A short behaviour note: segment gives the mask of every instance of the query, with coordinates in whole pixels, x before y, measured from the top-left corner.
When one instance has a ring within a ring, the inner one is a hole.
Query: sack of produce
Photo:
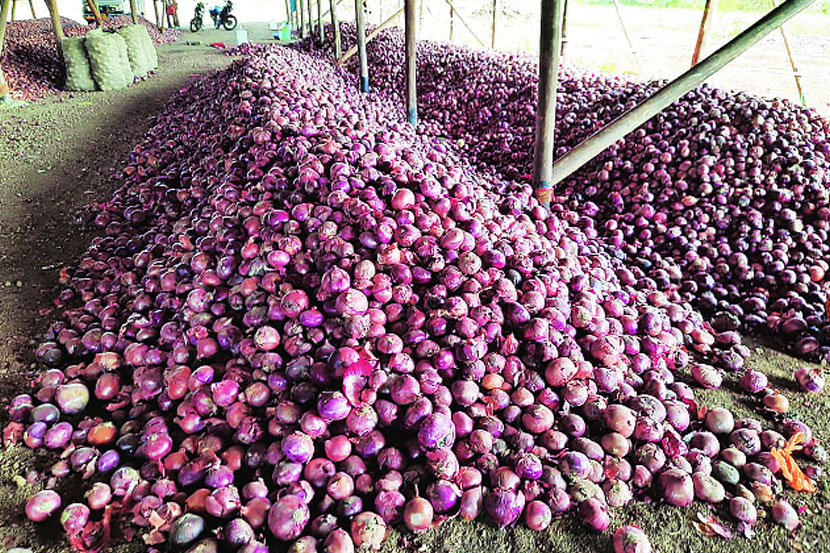
[[[152,69],[150,55],[144,37],[141,33],[141,29],[147,30],[143,26],[137,25],[131,25],[121,29],[117,32],[124,40],[126,44],[129,61],[132,71],[136,77],[143,78]]]
[[[84,45],[84,37],[73,37],[71,38],[65,38],[61,41],[61,45],[66,71],[66,76],[65,89],[75,91],[91,91],[95,90],[95,82],[92,76],[90,65]]]
[[[113,36],[119,57],[120,66],[124,76],[124,78],[128,86],[133,83],[135,76],[132,69],[129,58],[127,45],[123,37],[117,34],[113,34]]]
[[[142,25],[138,25],[138,31],[142,36],[145,42],[150,66],[148,68],[152,71],[158,68],[158,57],[155,45],[146,27]]]
[[[87,34],[84,44],[87,52],[93,78],[99,90],[106,91],[121,89],[128,85],[122,66],[118,45],[119,41],[112,33],[105,33],[99,29],[95,29]]]

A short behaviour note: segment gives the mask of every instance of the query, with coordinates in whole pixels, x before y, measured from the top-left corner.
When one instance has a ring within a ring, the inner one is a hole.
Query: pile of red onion
[[[132,153],[122,175],[124,186],[93,218],[103,232],[75,267],[63,274],[62,319],[52,325],[36,356],[44,370],[36,391],[13,398],[5,441],[55,451],[56,461],[43,476],[47,486],[25,506],[32,521],[58,517],[77,551],[97,551],[110,541],[138,535],[154,552],[165,543],[192,552],[264,553],[281,542],[292,552],[346,553],[379,547],[390,524],[421,533],[451,517],[545,530],[553,518],[573,512],[590,530],[603,531],[611,524],[610,510],[638,498],[683,507],[697,500],[721,505],[747,533],[755,522],[759,503],[771,503],[774,518],[790,529],[799,523],[796,511],[782,498],[781,468],[770,451],[799,436],[807,447],[796,455],[808,476],[816,478],[826,454],[804,422],[784,416],[777,431],[723,409],[703,410],[687,381],[718,388],[723,374],[711,362],[748,354],[735,330],[714,330],[687,304],[632,272],[582,216],[561,204],[550,214],[534,199],[531,187],[478,170],[449,141],[418,135],[403,119],[399,96],[387,93],[359,94],[354,76],[315,56],[289,49],[257,47],[227,70],[183,90]],[[747,369],[741,385],[771,412],[786,412],[786,398],[768,388],[764,375]],[[637,528],[624,527],[614,537],[619,551],[646,551],[647,539]],[[83,494],[61,496],[52,490],[59,478],[84,479]]]
[[[43,19],[14,21],[8,24],[1,61],[4,74],[14,97],[29,100],[34,100],[59,92],[64,78],[63,62],[60,60],[51,20],[47,18]],[[145,26],[156,44],[163,44],[177,41],[182,31],[167,29],[160,31],[146,19],[140,17],[140,22]],[[69,37],[82,36],[94,27],[80,24],[68,19],[62,19],[65,36]],[[119,16],[105,19],[105,27],[120,27],[132,24],[130,17]]]
[[[609,244],[609,253],[625,261],[629,273],[624,278],[664,291],[674,302],[685,301],[704,314],[718,331],[743,330],[772,336],[786,351],[810,360],[830,361],[830,328],[826,305],[828,297],[825,276],[830,266],[830,196],[826,187],[830,174],[830,126],[813,111],[780,99],[770,100],[704,87],[694,90],[557,187],[556,211],[572,209],[580,215],[573,222]],[[419,111],[423,134],[453,138],[472,164],[508,179],[528,180],[531,169],[535,123],[537,61],[529,55],[474,50],[425,41],[418,44]],[[557,157],[654,92],[662,82],[642,83],[570,70],[561,70],[557,109]],[[397,29],[387,29],[367,46],[372,85],[399,97],[403,90],[403,33]],[[741,355],[727,355],[719,365],[730,370],[741,370]],[[342,25],[345,44],[354,43],[354,25]],[[308,41],[302,47],[316,50],[321,47]],[[330,39],[324,48],[330,54]]]

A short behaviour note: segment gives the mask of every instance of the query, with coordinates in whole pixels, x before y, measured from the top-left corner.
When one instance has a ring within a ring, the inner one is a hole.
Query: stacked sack
[[[95,90],[95,82],[92,76],[90,64],[84,44],[85,37],[73,37],[61,39],[61,49],[63,54],[64,64],[66,71],[66,77],[65,88],[68,90],[79,91],[90,91]]]
[[[66,90],[86,91],[96,89],[104,91],[121,89],[131,84],[137,78],[143,78],[158,67],[158,59],[156,50],[151,38],[145,27],[141,25],[132,25],[121,28],[117,33],[106,33],[101,29],[93,29],[86,36],[62,40],[64,60],[66,65]]]
[[[142,25],[130,25],[119,30],[118,33],[125,41],[130,66],[135,77],[142,78],[152,71],[156,69],[158,65],[158,59],[154,44],[146,28]]]

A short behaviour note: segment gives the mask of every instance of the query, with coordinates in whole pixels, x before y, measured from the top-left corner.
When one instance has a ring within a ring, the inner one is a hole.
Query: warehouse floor
[[[76,222],[78,212],[86,203],[107,201],[117,183],[109,180],[170,97],[201,74],[226,66],[232,59],[205,45],[215,39],[232,40],[232,33],[207,32],[196,36],[186,33],[181,44],[160,47],[161,69],[157,77],[122,91],[106,94],[94,93],[60,97],[0,118],[0,257],[0,397],[8,398],[24,389],[33,378],[32,354],[37,337],[55,316],[52,300],[57,293],[60,268],[77,260],[93,236]],[[724,522],[729,518],[722,512],[709,511],[697,503],[692,509],[654,508],[640,502],[618,513],[624,520],[635,521],[649,533],[656,551],[664,553],[700,553],[716,547],[723,553],[735,553],[748,550],[830,552],[830,493],[825,479],[819,483],[819,494],[792,496],[793,505],[807,509],[801,516],[804,526],[792,536],[766,522],[759,524],[752,542],[737,536],[730,541],[704,535],[694,523],[699,515],[713,513]],[[589,535],[569,516],[543,534],[520,529],[503,532],[481,523],[469,524],[453,521],[420,537],[393,535],[385,544],[386,551],[468,553],[481,549],[496,553],[539,551],[562,553],[611,552],[610,534]],[[30,466],[48,467],[49,457],[20,446],[0,451],[0,544],[0,549],[25,546],[35,552],[63,553],[67,549],[56,520],[35,527],[24,518],[22,504],[40,483],[25,481]],[[749,363],[770,375],[778,387],[789,396],[796,410],[825,440],[830,434],[830,394],[809,397],[795,392],[792,371],[800,362],[760,346]],[[725,405],[747,416],[759,416],[742,395],[730,392],[728,384],[722,391],[700,393],[708,406]],[[146,550],[137,537],[131,544],[110,550],[119,553]],[[262,25],[250,27],[251,38],[267,37],[266,27]],[[194,40],[202,41],[199,46],[184,43]]]

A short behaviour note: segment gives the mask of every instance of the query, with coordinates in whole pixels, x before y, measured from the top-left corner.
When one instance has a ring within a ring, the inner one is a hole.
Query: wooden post
[[[95,20],[98,27],[103,27],[103,19],[98,8],[96,0],[86,0],[86,2],[93,14]]]
[[[568,0],[564,0],[563,13],[562,17],[561,32],[561,36],[560,57],[564,59],[568,39],[567,38],[567,22]]]
[[[10,22],[14,22],[16,18],[16,10],[17,0],[12,0]]]
[[[639,61],[638,55],[633,43],[627,30],[627,28],[624,22],[619,4],[619,0],[612,0],[615,8],[615,10],[625,38],[628,44],[636,65],[639,72],[642,72],[642,67]]]
[[[792,71],[801,104],[806,107],[806,98],[803,91],[801,83],[801,76],[799,72],[793,55],[791,50],[786,32],[783,25],[780,28],[780,32]],[[776,0],[771,0],[773,8],[777,7]]]
[[[560,182],[572,174],[618,140],[624,137],[691,90],[736,58],[788,20],[812,4],[815,0],[787,0],[695,66],[691,68],[637,106],[626,112],[597,132],[576,146],[555,162],[553,184]]]
[[[306,0],[307,10],[308,29],[310,38],[314,39],[313,38],[314,32],[314,25],[312,15],[312,0]]]
[[[138,13],[137,4],[136,0],[130,0],[130,4],[131,18],[133,24],[138,24]]]
[[[369,80],[367,56],[366,49],[365,16],[363,0],[355,0],[355,4],[357,28],[357,46],[359,58],[360,74],[360,90],[365,93],[369,93]]]
[[[2,57],[5,41],[5,33],[9,16],[10,6],[12,0],[0,0],[0,57]],[[0,103],[5,103],[11,101],[10,88],[1,67],[0,68]]]
[[[533,170],[533,180],[536,196],[541,203],[548,206],[552,198],[554,140],[559,57],[563,8],[563,0],[541,0],[540,54],[538,89],[538,100],[535,135]]]
[[[418,27],[422,29],[423,29],[423,15],[424,3],[426,3],[422,1],[420,2],[419,3],[419,18]]]
[[[334,35],[335,59],[339,60],[342,54],[342,49],[340,28],[336,13],[336,4],[335,0],[329,0],[330,4],[330,12]]]
[[[706,36],[710,29],[712,21],[717,5],[717,0],[706,0],[697,38],[691,63],[691,67],[697,64],[704,47]]]
[[[37,19],[37,17],[35,13],[34,0],[29,0],[30,9],[32,16],[33,19]]]
[[[459,20],[470,33],[482,47],[486,47],[483,41],[476,35],[472,29],[463,18],[453,4],[451,0],[445,0],[450,7],[452,11],[457,16]]]
[[[305,13],[304,0],[298,0],[298,8],[300,20],[300,37],[305,39]]]
[[[449,39],[450,43],[453,39],[454,31],[454,10],[452,6],[450,4],[449,23]]]
[[[377,36],[378,36],[380,32],[391,24],[398,16],[404,12],[404,8],[401,8],[379,25],[365,37],[365,43],[367,44]],[[358,46],[356,45],[347,50],[346,52],[338,61],[338,65],[343,65],[358,52]]]
[[[500,7],[499,0],[493,0],[493,8],[491,32],[491,48],[495,49],[496,43],[496,31],[498,23]]]
[[[62,60],[62,49],[61,42],[65,37],[60,17],[57,6],[57,0],[46,0],[46,4],[49,11],[54,33],[55,34],[58,50],[60,57],[58,58]]]
[[[404,0],[405,20],[405,27],[406,85],[405,95],[407,119],[412,126],[416,127],[418,122],[417,109],[417,91],[416,87],[417,63],[416,18],[416,0]]]
[[[159,11],[158,0],[153,0],[154,14],[157,28],[162,28],[160,27],[161,23],[161,20],[159,15]]]

